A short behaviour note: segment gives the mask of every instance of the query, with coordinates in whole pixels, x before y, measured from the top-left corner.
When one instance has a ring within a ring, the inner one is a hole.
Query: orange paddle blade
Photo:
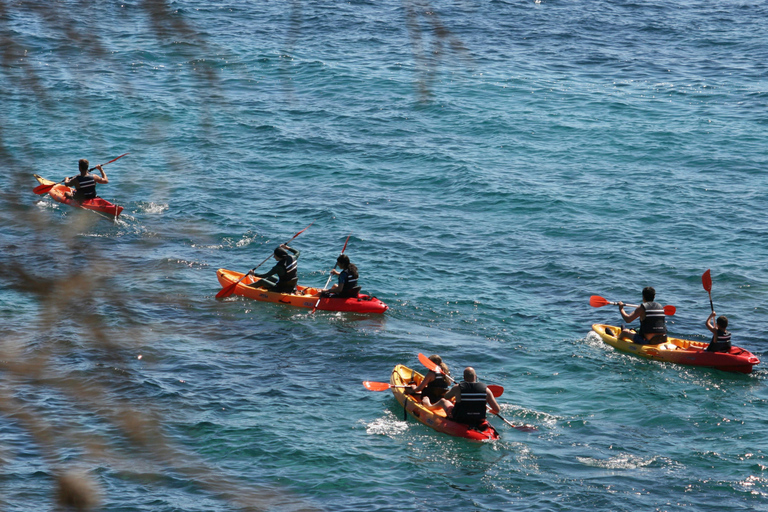
[[[712,281],[710,269],[708,269],[702,276],[702,282],[703,286],[706,291],[711,292],[712,285]]]
[[[42,195],[47,193],[57,184],[53,184],[47,185],[43,184],[39,185],[33,189],[34,194]]]
[[[436,371],[439,367],[437,364],[430,360],[427,356],[422,353],[418,353],[418,358],[421,364],[428,368],[429,370]]]
[[[595,307],[601,307],[612,304],[611,303],[611,302],[600,296],[598,296],[594,295],[590,297],[590,306]]]
[[[216,294],[215,298],[219,299],[220,298],[225,298],[231,295],[235,290],[239,281],[229,285],[228,285],[221,290]]]
[[[486,387],[490,390],[494,397],[498,397],[502,395],[504,391],[503,387],[499,385],[489,385]]]
[[[363,381],[363,386],[367,389],[373,391],[385,391],[390,389],[390,384],[382,382],[367,381]]]
[[[668,306],[664,306],[664,311],[666,315],[671,316],[675,314],[676,312],[676,307],[671,305],[666,305]]]

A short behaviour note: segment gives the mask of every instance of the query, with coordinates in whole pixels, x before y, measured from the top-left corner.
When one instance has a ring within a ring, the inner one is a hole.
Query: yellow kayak
[[[709,343],[681,339],[668,336],[667,342],[655,345],[638,345],[629,340],[616,338],[620,332],[620,327],[599,324],[595,324],[591,327],[601,338],[604,342],[623,352],[649,359],[691,366],[708,367],[731,372],[750,373],[754,365],[759,364],[759,359],[747,350],[733,346],[729,352],[709,352],[705,350]]]

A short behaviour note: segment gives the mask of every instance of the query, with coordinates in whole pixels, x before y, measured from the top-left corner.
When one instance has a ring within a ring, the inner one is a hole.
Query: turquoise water
[[[714,309],[730,318],[734,342],[766,360],[767,233],[768,7],[764,2],[341,2],[293,2],[154,2],[107,5],[8,4],[0,14],[3,38],[0,80],[0,159],[7,170],[6,199],[0,206],[0,307],[3,312],[0,505],[7,511],[54,508],[58,476],[77,474],[99,510],[153,511],[266,510],[545,510],[592,511],[768,509],[768,464],[764,435],[768,419],[765,365],[746,376],[668,365],[619,354],[590,333],[592,323],[620,323],[615,307],[590,308],[589,295],[637,303],[643,286],[654,285],[660,302],[678,307],[668,326],[674,335],[705,341],[709,300],[700,275],[712,269]],[[386,381],[398,362],[420,369],[417,353],[440,353],[455,373],[472,364],[484,380],[505,386],[501,412],[509,421],[538,425],[536,433],[521,433],[492,418],[503,439],[490,445],[446,437],[403,416],[392,394],[365,391],[361,380]],[[346,253],[360,268],[362,288],[391,306],[383,317],[316,313],[234,297],[218,302],[215,269],[249,270],[311,221],[315,224],[292,243],[301,250],[300,283],[321,286],[350,232]],[[110,180],[98,193],[126,208],[115,224],[31,193],[34,172],[57,181],[75,173],[78,158],[103,163],[127,151],[131,155],[105,167]]]

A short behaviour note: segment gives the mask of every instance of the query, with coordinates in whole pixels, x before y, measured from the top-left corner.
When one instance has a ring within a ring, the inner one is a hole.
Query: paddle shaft
[[[319,305],[322,298],[322,296],[320,296],[317,301],[311,312],[312,315],[315,312]],[[327,289],[331,280],[333,274],[330,273],[327,281],[323,289],[323,290]],[[347,238],[344,245],[340,255],[343,255],[348,243],[351,233]],[[336,263],[332,270],[335,270],[337,263]]]

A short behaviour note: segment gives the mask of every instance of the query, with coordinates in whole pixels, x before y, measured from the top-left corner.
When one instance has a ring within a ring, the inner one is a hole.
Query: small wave
[[[369,423],[364,423],[366,428],[366,432],[371,435],[383,435],[391,437],[405,432],[408,428],[408,423],[406,422],[397,420],[391,412],[387,412],[386,416],[376,419]]]
[[[638,456],[627,454],[621,454],[608,459],[599,459],[591,457],[577,457],[577,461],[589,466],[610,469],[635,469],[649,466],[657,460],[657,456],[643,458]]]
[[[147,214],[154,214],[152,215],[160,214],[168,210],[169,206],[168,204],[149,202],[143,202],[137,204],[137,211]]]

